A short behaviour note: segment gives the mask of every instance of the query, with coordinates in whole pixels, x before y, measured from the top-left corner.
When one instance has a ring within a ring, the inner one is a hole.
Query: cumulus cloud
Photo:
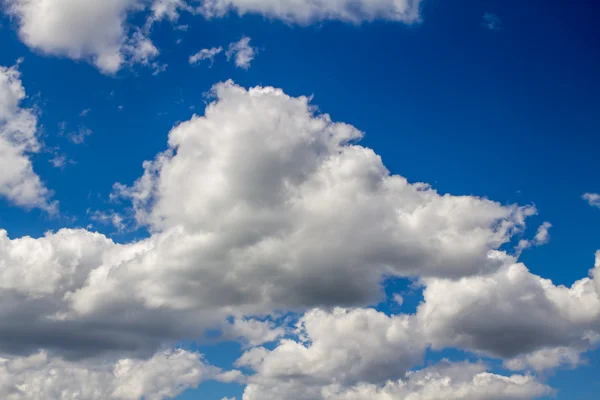
[[[284,397],[289,398],[296,392],[294,399],[320,399],[323,388],[335,383],[345,387],[349,387],[360,382],[379,383],[393,378],[402,377],[407,370],[420,362],[426,344],[420,337],[414,320],[407,316],[389,317],[372,309],[356,309],[352,310],[336,309],[331,312],[313,310],[305,314],[298,324],[296,334],[300,340],[284,339],[272,352],[261,347],[245,352],[235,365],[248,367],[257,372],[250,378],[244,399],[275,399]]]
[[[399,381],[391,381],[382,386],[367,384],[358,385],[350,390],[344,391],[335,385],[325,390],[322,396],[314,399],[341,400],[380,400],[399,399],[422,400],[528,400],[553,394],[553,390],[540,382],[532,376],[522,375],[503,376],[487,372],[484,365],[464,363],[452,364],[444,361],[438,365],[407,374],[406,379]]]
[[[40,151],[42,147],[37,138],[37,118],[33,110],[21,107],[21,103],[26,96],[25,90],[20,79],[20,74],[16,66],[9,68],[0,66],[0,196],[19,206],[29,208],[36,207],[51,211],[55,210],[56,205],[49,202],[51,194],[39,177],[34,171],[30,156]]]
[[[420,8],[421,0],[341,0],[331,1],[309,0],[289,1],[285,2],[273,0],[204,0],[199,10],[208,17],[222,16],[230,12],[235,12],[240,15],[249,14],[259,14],[268,18],[279,19],[290,23],[307,24],[319,21],[330,20],[337,20],[354,23],[358,23],[366,21],[381,20],[398,21],[410,24],[420,21]]]
[[[600,194],[592,193],[585,193],[582,197],[589,205],[595,207],[600,208]]]
[[[530,273],[523,264],[515,263],[488,275],[468,277],[459,280],[435,279],[426,279],[423,303],[419,306],[418,315],[425,333],[435,348],[458,347],[512,360],[507,364],[513,368],[530,366],[535,369],[551,368],[564,364],[573,364],[579,360],[579,354],[595,347],[598,342],[598,330],[600,319],[600,301],[596,287],[599,282],[589,278],[580,279],[570,287],[556,286],[550,281]],[[600,264],[597,262],[592,274],[596,274]]]
[[[234,59],[235,65],[239,68],[245,69],[249,69],[252,61],[253,61],[257,53],[257,49],[250,45],[251,38],[247,37],[242,37],[239,41],[231,43],[226,53],[226,56],[228,60]]]
[[[391,174],[374,151],[358,144],[363,132],[318,112],[307,97],[292,97],[273,87],[242,88],[230,81],[216,85],[203,116],[195,116],[171,129],[166,150],[143,164],[143,175],[130,185],[115,184],[114,195],[130,203],[136,223],[150,232],[146,238],[119,245],[100,233],[65,229],[38,237],[11,238],[0,230],[0,354],[10,361],[45,351],[49,360],[87,368],[89,360],[150,360],[156,351],[184,339],[199,340],[207,330],[222,332],[222,339],[239,338],[248,347],[236,364],[255,371],[248,379],[239,371],[220,371],[215,378],[228,382],[249,382],[244,400],[289,398],[291,392],[301,400],[401,398],[409,393],[427,400],[434,387],[448,399],[490,399],[490,392],[502,399],[531,399],[548,391],[529,375],[502,376],[487,373],[483,367],[459,366],[471,372],[460,375],[451,369],[423,370],[428,379],[411,379],[427,348],[457,347],[504,359],[511,369],[542,369],[579,363],[580,355],[598,342],[600,303],[600,252],[592,275],[566,288],[534,275],[503,249],[524,230],[527,217],[535,213],[534,207],[502,204],[474,196],[441,195],[425,183],[412,183],[402,176]],[[382,282],[389,277],[418,277],[425,297],[416,314],[390,316],[361,306],[374,304],[382,298]],[[285,312],[304,312],[294,330],[271,322]],[[543,225],[531,242],[545,243],[549,225]],[[127,399],[147,395],[146,388],[120,393]],[[0,109],[5,115],[14,115],[14,100]],[[256,346],[275,341],[272,350]]]
[[[223,47],[215,47],[207,49],[203,49],[189,57],[189,64],[198,64],[200,61],[208,59],[212,65],[214,62],[215,57],[223,51]]]
[[[68,57],[72,59],[89,61],[104,73],[114,74],[124,65],[139,63],[152,67],[156,73],[164,70],[165,66],[151,60],[158,57],[159,51],[147,36],[154,22],[162,20],[177,21],[181,12],[201,14],[208,18],[222,17],[231,12],[257,14],[293,23],[306,24],[326,20],[338,20],[355,23],[380,19],[408,23],[419,22],[420,0],[340,0],[334,1],[306,0],[282,2],[277,0],[204,0],[200,1],[172,0],[4,0],[1,6],[6,14],[16,19],[20,38],[28,47],[46,54]],[[236,50],[236,65],[246,69],[256,52],[249,46]],[[131,16],[142,12],[146,17],[146,23],[139,27],[130,25]]]
[[[127,15],[140,9],[142,3],[136,0],[6,0],[4,8],[6,13],[18,20],[20,39],[31,48],[47,54],[63,56],[78,60],[89,60],[104,73],[115,74],[128,59],[134,62],[143,61],[157,53],[148,40],[128,39],[130,30],[126,23]]]
[[[520,240],[517,246],[516,251],[517,255],[520,255],[523,250],[536,246],[541,246],[546,244],[550,241],[550,236],[549,231],[552,226],[552,224],[548,222],[544,222],[538,229],[534,237],[530,240],[524,239]]]
[[[152,358],[146,360],[128,359],[121,359],[113,363],[101,362],[72,362],[50,356],[45,352],[40,352],[24,358],[0,359],[0,394],[3,399],[13,400],[64,399],[101,400],[160,400],[173,398],[187,389],[196,387],[204,380],[218,380],[222,370],[205,364],[200,354],[180,350],[156,353]]]

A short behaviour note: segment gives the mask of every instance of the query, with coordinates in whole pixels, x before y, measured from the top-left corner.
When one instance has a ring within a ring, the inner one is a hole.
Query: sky
[[[472,400],[595,399],[600,386],[600,245],[596,228],[600,220],[600,183],[596,158],[600,135],[600,31],[594,2],[451,0],[0,0],[0,397],[4,399],[157,400]]]

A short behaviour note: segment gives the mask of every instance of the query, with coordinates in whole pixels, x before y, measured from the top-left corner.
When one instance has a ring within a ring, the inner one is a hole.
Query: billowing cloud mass
[[[21,103],[26,97],[25,90],[20,79],[20,74],[16,66],[9,68],[0,66],[0,196],[17,205],[28,208],[37,207],[51,211],[54,206],[49,203],[50,192],[33,169],[30,155],[41,151],[41,145],[37,139],[37,118],[33,110],[21,107]]]
[[[523,264],[516,263],[502,268],[491,274],[463,278],[459,280],[433,279],[425,281],[424,301],[420,306],[417,314],[425,333],[435,348],[458,347],[512,360],[506,364],[518,369],[531,367],[537,370],[556,367],[563,364],[578,364],[579,354],[593,348],[599,343],[600,305],[597,279],[585,278],[574,283],[572,287],[556,286],[550,281],[530,273]],[[600,264],[597,256],[593,274],[597,277]]]
[[[597,345],[600,331],[600,254],[591,275],[566,288],[531,274],[517,258],[527,217],[537,212],[532,206],[504,205],[481,197],[440,194],[425,183],[409,183],[404,177],[391,174],[374,151],[358,144],[364,133],[318,112],[307,97],[291,97],[275,87],[243,88],[229,81],[215,85],[206,112],[172,128],[166,150],[143,164],[143,175],[131,184],[115,184],[113,198],[129,202],[136,224],[149,230],[146,238],[120,245],[99,232],[65,229],[39,237],[11,238],[6,231],[0,231],[0,353],[7,373],[0,375],[0,388],[16,398],[36,398],[38,379],[55,379],[44,388],[49,399],[61,384],[81,399],[163,399],[207,378],[248,383],[243,399],[338,400],[396,399],[527,400],[550,393],[550,389],[527,371],[510,377],[491,373],[481,364],[445,364],[421,369],[425,350],[455,347],[503,360],[508,369],[532,371],[579,363],[583,353]],[[253,373],[246,377],[239,371],[215,371],[197,355],[182,351],[160,353],[183,339],[200,340],[207,331],[220,331],[223,339],[240,339],[246,348],[236,365]],[[382,300],[382,282],[389,277],[411,277],[424,288],[424,300],[415,314],[388,315],[365,307]],[[549,240],[548,224],[543,224],[529,244],[543,244]],[[277,318],[289,311],[300,317],[294,328]]]
[[[158,353],[148,360],[122,359],[112,363],[90,361],[83,363],[76,363],[50,357],[46,352],[40,352],[24,358],[0,359],[0,395],[3,399],[14,400],[68,399],[99,400],[160,400],[174,397],[189,388],[197,387],[204,380],[222,380],[225,373],[217,368],[206,365],[199,354],[181,350]]]

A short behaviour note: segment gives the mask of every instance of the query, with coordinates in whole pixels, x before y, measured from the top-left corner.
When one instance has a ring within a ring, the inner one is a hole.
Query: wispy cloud
[[[214,62],[215,57],[223,51],[223,48],[220,46],[216,47],[203,49],[189,57],[189,63],[193,65],[199,63],[204,60],[210,60],[211,67]]]
[[[502,28],[502,22],[496,14],[490,13],[485,13],[483,17],[483,25],[490,30],[495,31],[501,30]]]

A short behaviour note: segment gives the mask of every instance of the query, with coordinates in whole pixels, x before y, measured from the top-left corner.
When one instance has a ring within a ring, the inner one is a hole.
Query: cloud
[[[269,18],[282,20],[287,22],[305,25],[319,21],[332,20],[337,20],[354,23],[377,20],[383,20],[403,22],[409,24],[420,21],[420,8],[421,0],[340,0],[334,1],[304,0],[283,2],[276,0],[205,0],[199,9],[206,17],[220,17],[230,12],[235,12],[240,15],[249,14],[259,14]]]
[[[89,61],[105,74],[114,74],[125,65],[141,64],[151,67],[156,74],[164,70],[165,66],[152,60],[160,54],[148,36],[154,23],[161,20],[177,21],[181,12],[201,14],[207,18],[222,17],[233,11],[241,15],[248,13],[305,25],[324,20],[337,20],[354,23],[377,20],[399,21],[410,24],[420,21],[419,11],[421,0],[339,0],[335,1],[303,0],[282,3],[278,0],[204,0],[199,3],[183,0],[4,0],[2,9],[6,14],[16,19],[21,40],[32,49],[50,55],[63,56],[76,60]],[[236,56],[236,65],[247,69],[255,51],[248,47]],[[144,15],[146,22],[143,26],[134,26],[130,22],[136,14]]]
[[[208,329],[221,328],[228,333],[228,317],[240,318],[285,310],[295,311],[324,306],[355,306],[374,303],[382,297],[381,281],[388,276],[458,277],[495,271],[510,258],[498,256],[496,250],[522,229],[532,207],[506,206],[478,197],[441,195],[423,183],[412,184],[402,177],[390,174],[373,151],[355,143],[363,134],[350,125],[333,122],[327,114],[318,114],[306,97],[290,97],[277,88],[265,87],[246,89],[228,82],[214,86],[214,101],[207,106],[204,117],[197,116],[175,127],[170,133],[168,149],[144,164],[145,172],[132,186],[115,185],[116,194],[131,202],[137,223],[153,233],[138,242],[118,244],[98,233],[65,229],[37,238],[11,238],[4,232],[1,259],[8,267],[0,277],[0,352],[26,354],[41,347],[71,358],[114,353],[146,357],[162,345],[186,338],[199,338]],[[252,344],[265,339],[253,329],[237,329]]]
[[[86,137],[90,136],[93,132],[89,128],[81,126],[76,132],[70,132],[67,136],[70,141],[74,144],[78,144],[76,145],[83,144],[85,141]]]
[[[237,370],[205,375],[226,382],[248,382],[244,400],[295,397],[300,400],[402,398],[410,395],[417,399],[489,399],[491,393],[501,399],[532,399],[550,391],[530,375],[503,376],[489,373],[479,364],[440,365],[415,372],[427,348],[458,348],[502,359],[510,370],[542,370],[561,365],[574,366],[600,339],[600,251],[590,278],[581,279],[568,288],[535,276],[508,251],[535,210],[532,206],[504,205],[481,197],[439,194],[428,185],[391,174],[374,151],[358,144],[364,133],[319,111],[306,96],[292,97],[273,87],[242,88],[230,81],[215,85],[205,112],[175,126],[169,133],[165,151],[143,164],[144,174],[130,185],[115,184],[113,197],[129,203],[136,223],[148,231],[147,237],[120,245],[102,234],[80,229],[64,229],[37,237],[11,238],[6,230],[0,233],[0,354],[9,361],[47,354],[35,378],[9,378],[8,389],[54,376],[58,382],[94,381],[111,392],[98,391],[100,398],[108,398],[116,392],[125,399],[171,394],[158,389],[196,385],[196,378],[180,382],[188,373],[167,374],[169,362],[158,356],[165,368],[154,374],[145,361],[182,340],[202,340],[207,332],[221,332],[219,340],[239,339],[246,347],[237,364],[255,372],[247,377]],[[413,277],[424,288],[423,301],[414,315],[389,315],[364,307],[382,300],[382,284],[389,277]],[[0,112],[11,117],[19,111],[19,85],[12,79]],[[115,385],[115,365],[130,365],[131,378]],[[549,224],[543,224],[531,242],[539,245],[547,241]],[[279,317],[289,312],[302,314],[294,330]],[[181,356],[194,371],[198,355]]]
[[[516,250],[517,256],[520,255],[523,250],[536,246],[540,246],[544,245],[548,243],[550,239],[549,230],[552,226],[552,224],[548,222],[544,222],[538,229],[536,234],[533,239],[529,240],[525,239],[520,240],[517,246]]]
[[[527,400],[553,394],[553,390],[532,376],[520,375],[504,376],[487,372],[484,364],[473,364],[465,363],[451,364],[443,360],[439,365],[429,367],[419,371],[409,373],[404,380],[387,382],[382,386],[370,384],[361,384],[347,391],[341,391],[338,387],[334,386],[326,390],[321,397],[314,399],[339,400],[378,400],[399,399],[422,400]],[[267,400],[271,398],[262,398]]]
[[[581,197],[586,201],[587,201],[590,206],[596,207],[600,208],[600,194],[592,193],[586,193]]]
[[[309,376],[282,375],[278,379],[264,380],[260,373],[252,378],[244,393],[244,400],[276,400],[284,397],[290,400],[377,400],[400,399],[423,400],[529,400],[555,393],[552,389],[532,376],[524,375],[504,376],[487,372],[486,366],[482,364],[459,363],[453,364],[443,360],[439,364],[417,371],[409,371],[402,379],[384,381],[377,384],[364,382],[348,387],[336,382],[315,388],[298,382],[303,378],[310,382]]]
[[[9,68],[0,66],[0,195],[16,205],[27,208],[40,208],[54,213],[57,204],[49,202],[52,192],[48,190],[40,178],[34,171],[30,156],[40,151],[42,147],[37,138],[37,118],[33,110],[21,107],[21,102],[27,97],[20,78],[20,74],[16,66]]]
[[[193,8],[188,4],[186,0],[153,0],[151,7],[152,14],[153,20],[160,20],[166,18],[172,21],[176,21],[179,17],[180,11],[182,10],[189,11],[193,11]]]
[[[512,360],[507,363],[514,368],[530,366],[536,369],[557,367],[564,362],[571,364],[579,360],[579,354],[595,347],[598,341],[600,317],[600,300],[598,296],[598,282],[589,278],[580,279],[570,287],[556,286],[550,281],[530,273],[523,264],[516,263],[504,267],[491,274],[452,280],[434,278],[425,280],[424,301],[419,307],[417,315],[426,335],[435,348],[458,347],[493,356]],[[592,273],[596,275],[600,265],[597,257],[596,266]]]
[[[483,17],[483,26],[493,31],[497,31],[502,29],[502,23],[498,16],[492,13],[485,13]]]
[[[102,400],[138,400],[142,398],[149,400],[160,400],[174,397],[189,388],[196,388],[202,381],[219,379],[220,369],[205,364],[201,355],[182,350],[173,350],[155,354],[152,358],[144,360],[130,359],[120,359],[113,363],[90,361],[86,362],[72,362],[50,356],[44,351],[22,358],[0,359],[0,397],[9,400],[63,399]]]
[[[231,43],[226,53],[226,56],[228,60],[234,59],[235,65],[239,68],[245,69],[249,69],[251,63],[254,59],[257,53],[257,49],[251,46],[250,45],[251,38],[247,37],[242,37],[239,41]]]
[[[297,392],[295,399],[320,399],[323,388],[335,383],[345,388],[362,382],[381,383],[393,378],[402,377],[411,367],[420,362],[427,344],[421,338],[414,320],[407,316],[399,316],[389,317],[372,309],[356,309],[352,310],[336,309],[331,312],[316,310],[309,311],[303,316],[298,324],[296,335],[300,340],[285,339],[272,351],[261,348],[255,348],[243,354],[235,365],[250,368],[256,373],[250,377],[244,399],[272,399],[281,398],[285,393],[287,399]]]
[[[208,49],[203,49],[189,57],[189,64],[197,64],[201,61],[206,59],[210,60],[211,66],[214,62],[214,58],[223,51],[223,47],[215,47]]]
[[[150,48],[149,40],[141,40],[133,36],[129,38],[129,28],[126,22],[128,14],[140,10],[140,3],[136,0],[92,0],[88,1],[74,0],[6,0],[5,12],[18,20],[20,39],[31,48],[48,54],[68,57],[77,60],[88,60],[104,73],[112,74],[118,71],[125,62],[142,62],[158,53]]]

